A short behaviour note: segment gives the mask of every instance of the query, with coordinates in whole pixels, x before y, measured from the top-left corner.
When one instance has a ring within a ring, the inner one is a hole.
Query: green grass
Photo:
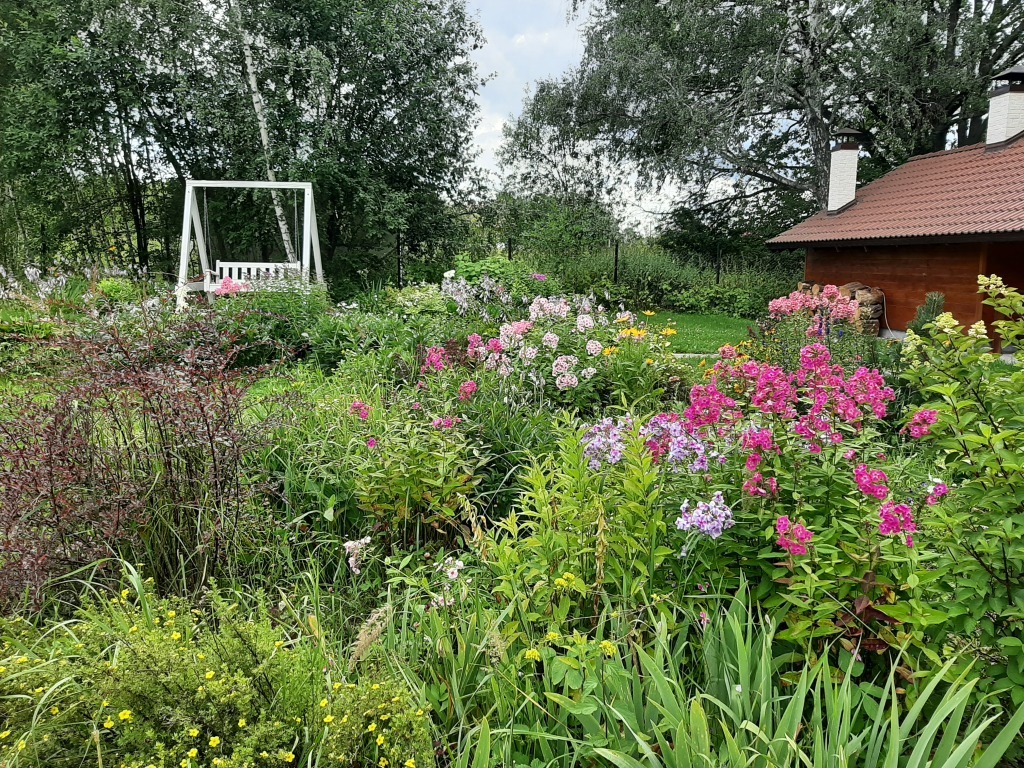
[[[668,336],[672,351],[678,353],[693,353],[700,354],[717,352],[720,347],[727,344],[736,344],[748,338],[748,328],[752,325],[751,321],[724,315],[704,315],[684,314],[667,311],[658,311],[654,316],[641,316],[650,326],[655,328],[670,327],[677,331],[676,335]]]

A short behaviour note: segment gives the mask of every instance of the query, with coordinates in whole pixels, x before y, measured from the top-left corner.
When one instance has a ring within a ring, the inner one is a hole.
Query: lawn
[[[722,345],[739,343],[748,337],[748,328],[752,325],[751,321],[726,315],[702,315],[677,313],[664,310],[646,318],[650,325],[672,327],[678,334],[668,337],[675,353],[715,353]]]

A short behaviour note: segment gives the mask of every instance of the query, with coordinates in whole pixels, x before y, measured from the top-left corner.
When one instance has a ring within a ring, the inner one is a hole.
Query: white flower
[[[446,279],[454,279],[456,274],[456,272],[453,268],[453,270],[449,270],[444,273],[443,276]]]

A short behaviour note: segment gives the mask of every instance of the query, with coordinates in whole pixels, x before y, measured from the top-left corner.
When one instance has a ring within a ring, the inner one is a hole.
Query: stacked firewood
[[[880,328],[880,323],[884,313],[884,292],[878,288],[872,288],[860,282],[850,282],[838,287],[842,296],[855,299],[859,306],[859,322],[861,331],[867,335],[877,336]],[[825,286],[814,282],[801,282],[798,286],[799,292],[818,295]]]

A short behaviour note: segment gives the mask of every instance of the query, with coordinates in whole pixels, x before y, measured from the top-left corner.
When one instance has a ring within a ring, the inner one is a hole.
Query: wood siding
[[[857,281],[884,290],[886,299],[886,320],[890,330],[905,330],[928,292],[939,291],[946,295],[945,309],[954,314],[960,323],[971,324],[981,319],[982,306],[977,293],[977,276],[984,271],[988,245],[983,243],[901,246],[877,246],[830,248],[807,248],[804,277],[809,281],[837,285]]]

